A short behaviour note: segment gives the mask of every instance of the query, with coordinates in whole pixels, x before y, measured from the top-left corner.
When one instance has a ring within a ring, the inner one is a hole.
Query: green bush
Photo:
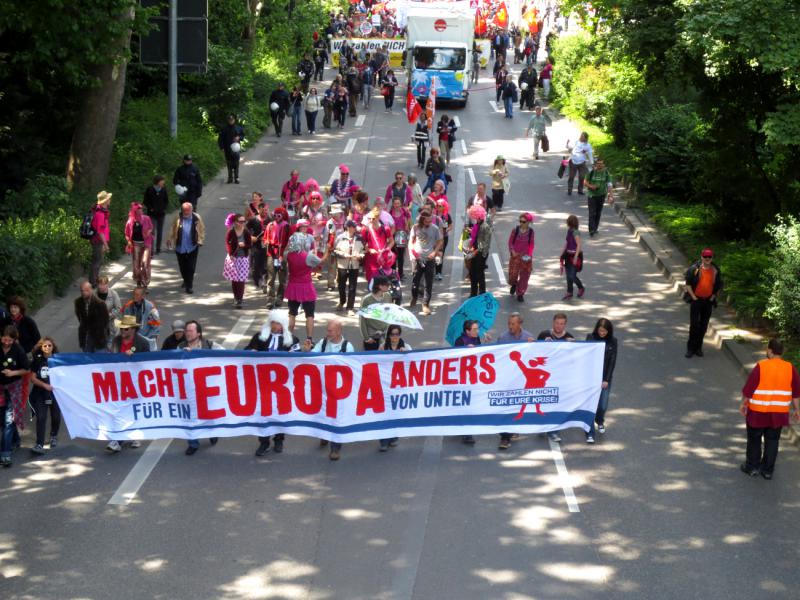
[[[562,103],[568,100],[578,72],[582,67],[592,63],[595,44],[588,32],[581,32],[555,39],[552,54],[554,69],[552,83],[552,99]]]
[[[767,228],[773,247],[773,257],[767,269],[767,279],[772,282],[766,313],[776,324],[781,335],[787,338],[796,340],[800,339],[800,222],[792,216],[784,218],[778,217],[778,223]]]
[[[73,279],[75,266],[87,264],[90,256],[90,245],[79,236],[80,218],[67,214],[62,208],[57,208],[30,219],[15,218],[0,222],[0,264],[4,265],[0,272],[0,297],[5,298],[13,294],[21,295],[34,305],[51,289],[61,294]]]
[[[652,104],[644,104],[634,111],[627,129],[639,181],[644,187],[657,192],[669,193],[686,199],[692,194],[694,182],[698,173],[698,148],[703,138],[703,123],[691,104],[668,104],[661,99]]]
[[[67,190],[67,182],[63,176],[44,174],[37,174],[19,193],[8,189],[6,202],[0,204],[0,219],[4,219],[16,217],[23,218],[30,218],[45,211],[50,210],[54,207],[71,208],[72,200]]]

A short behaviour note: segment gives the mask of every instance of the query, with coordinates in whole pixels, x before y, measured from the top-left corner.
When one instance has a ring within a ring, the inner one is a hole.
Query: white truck
[[[412,92],[417,97],[426,98],[429,94],[432,78],[436,78],[436,100],[451,100],[465,106],[468,99],[474,37],[474,12],[469,7],[469,2],[423,4],[409,9],[407,15],[406,67]]]

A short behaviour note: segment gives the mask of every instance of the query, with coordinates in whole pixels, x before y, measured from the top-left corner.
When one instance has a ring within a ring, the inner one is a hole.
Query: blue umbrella
[[[461,305],[456,312],[452,315],[448,324],[446,335],[446,340],[451,346],[455,344],[456,339],[462,335],[464,322],[468,320],[473,320],[478,322],[480,335],[483,336],[493,325],[496,319],[500,306],[498,302],[491,293],[485,293],[480,295],[470,298]]]

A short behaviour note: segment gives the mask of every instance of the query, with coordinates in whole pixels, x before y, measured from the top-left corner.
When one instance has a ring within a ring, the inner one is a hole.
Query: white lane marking
[[[222,345],[225,349],[230,350],[235,349],[249,328],[255,318],[255,315],[245,315],[240,318],[228,334],[223,340]]]
[[[111,505],[128,505],[132,501],[159,461],[171,443],[173,438],[153,440],[107,503]],[[225,338],[222,344],[225,349],[235,349],[238,344],[244,336],[255,318],[255,315],[245,315],[240,318]]]
[[[173,439],[169,438],[167,439],[160,439],[152,441],[108,502],[109,505],[127,505],[134,499],[140,488],[146,480],[169,446]]]
[[[365,119],[366,115],[362,114],[357,117],[355,125],[356,127],[360,127],[363,126]]]
[[[349,139],[345,148],[343,152],[343,154],[351,154],[357,142],[357,138],[353,138]]]
[[[392,581],[392,597],[400,599],[412,598],[422,553],[424,546],[433,493],[437,482],[442,446],[442,437],[425,437],[424,445],[417,465],[415,492],[409,510],[410,519],[403,532],[399,554],[394,562],[397,566]]]
[[[468,151],[466,143],[464,139],[461,139],[462,156],[468,154]]]
[[[551,451],[551,455],[556,466],[558,473],[559,482],[561,486],[569,508],[569,512],[576,513],[580,512],[579,505],[570,481],[570,477],[567,469],[559,443],[552,441],[548,436],[548,441]]]
[[[335,180],[339,178],[340,175],[338,166],[334,168],[332,173],[328,181],[328,185],[331,185]]]
[[[495,112],[497,112],[498,111],[498,107],[497,102],[493,100],[489,100],[489,103],[492,107]]]
[[[507,285],[506,279],[498,253],[492,253],[492,259],[498,274],[498,277],[502,285]]]
[[[461,126],[460,120],[458,116],[454,116],[453,120],[454,120],[455,125],[460,128]]]
[[[467,171],[469,175],[470,179],[472,185],[476,185],[477,183],[473,168],[468,168]]]

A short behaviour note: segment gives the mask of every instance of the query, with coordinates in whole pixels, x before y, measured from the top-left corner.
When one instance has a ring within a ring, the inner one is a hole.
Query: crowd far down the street
[[[233,309],[257,306],[270,310],[261,330],[247,343],[246,350],[261,352],[351,353],[362,351],[414,352],[403,339],[403,327],[434,312],[448,247],[456,246],[463,257],[463,278],[469,281],[470,299],[487,296],[486,273],[493,242],[508,246],[507,293],[524,304],[534,263],[536,214],[523,210],[513,227],[498,232],[495,222],[511,189],[512,173],[500,154],[461,204],[452,194],[451,157],[460,127],[455,117],[436,113],[435,102],[421,103],[409,89],[404,99],[420,175],[397,170],[384,189],[372,194],[357,183],[343,161],[328,184],[307,175],[299,162],[288,174],[278,198],[270,200],[255,190],[243,210],[226,215],[224,245],[210,251],[225,256],[221,276],[230,283]],[[123,302],[102,269],[108,247],[113,193],[103,190],[81,226],[81,234],[92,247],[91,266],[74,303],[78,343],[85,354],[112,353],[134,356],[153,351],[221,350],[221,346],[204,336],[200,320],[175,320],[168,333],[161,321],[151,280],[152,257],[166,250],[174,252],[188,303],[193,298],[198,261],[205,252],[206,226],[197,208],[203,193],[203,177],[188,153],[170,180],[181,203],[178,214],[168,214],[170,192],[164,175],[155,176],[140,201],[130,202],[124,233],[135,285],[131,298]],[[399,82],[384,46],[371,53],[341,43],[338,58],[339,73],[321,94],[314,84],[323,81],[329,46],[325,36],[350,33],[339,17],[334,17],[324,36],[315,35],[312,48],[297,67],[300,82],[290,92],[280,83],[269,99],[275,136],[282,137],[284,119],[291,115],[292,135],[303,136],[301,114],[305,113],[306,134],[314,135],[320,109],[323,128],[344,128],[360,108],[368,112],[376,90],[383,96],[385,112],[392,113]],[[57,396],[49,380],[48,363],[58,352],[59,332],[40,332],[22,297],[14,296],[2,312],[2,358],[2,464],[9,468],[30,408],[37,421],[32,453],[43,454],[57,446],[61,420]],[[547,130],[553,120],[545,107],[554,70],[541,37],[545,24],[537,22],[535,31],[501,27],[489,32],[497,103],[502,102],[506,119],[514,119],[514,106],[530,111],[525,134],[533,137],[530,159],[537,160],[550,150]],[[784,346],[775,338],[742,390],[742,411],[747,421],[747,453],[741,471],[769,479],[773,473],[781,428],[799,418],[800,381],[795,368],[781,358]],[[582,231],[597,236],[604,206],[614,202],[613,178],[584,131],[560,164],[558,177],[567,176],[567,195],[586,196],[588,226],[581,228],[579,215],[571,214],[563,221],[564,241],[558,261],[565,281],[564,303],[583,299],[590,288],[581,278],[585,248]],[[685,301],[691,306],[686,358],[703,357],[703,340],[724,281],[709,247],[685,273]],[[604,432],[620,336],[609,319],[600,314],[587,340],[605,345],[601,384],[585,442],[592,444]],[[523,315],[514,311],[497,343],[575,340],[567,329],[567,313],[556,312],[551,326],[535,335],[524,328]],[[240,184],[240,157],[247,132],[232,113],[219,133],[218,144],[227,161],[227,184]],[[345,339],[341,319],[328,320],[321,336],[314,317],[320,287],[338,294],[337,311],[359,319],[359,340]],[[470,349],[495,342],[485,334],[498,315],[461,318],[450,344]],[[256,456],[284,450],[285,435],[259,436]],[[139,447],[139,441],[110,440],[107,452]],[[397,21],[385,14],[374,31],[396,29]],[[515,84],[507,58],[510,52],[522,69]],[[398,444],[397,437],[379,440],[381,453]],[[340,459],[341,442],[330,442],[330,460]],[[509,449],[512,433],[500,433],[499,450]],[[473,47],[474,77],[480,73],[480,51]],[[199,439],[188,440],[187,456],[198,451]],[[547,434],[557,443],[559,424]],[[375,307],[393,307],[380,317]],[[473,435],[464,435],[464,444],[476,443]]]

